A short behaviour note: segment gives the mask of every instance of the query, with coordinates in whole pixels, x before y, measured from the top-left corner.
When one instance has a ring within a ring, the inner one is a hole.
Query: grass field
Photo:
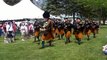
[[[52,47],[47,47],[43,49],[39,49],[41,46],[35,43],[32,43],[33,39],[32,39],[25,41],[21,41],[19,36],[18,38],[17,36],[18,40],[17,39],[15,43],[8,44],[4,44],[3,42],[3,38],[0,38],[0,60],[107,60],[107,56],[105,56],[102,52],[102,46],[106,44],[107,44],[107,28],[103,27],[105,28],[101,28],[99,33],[96,38],[93,38],[91,35],[91,40],[89,41],[86,40],[86,37],[83,37],[85,38],[81,41],[84,42],[80,45],[79,46],[76,42],[75,44],[75,38],[73,37],[71,37],[72,42],[68,44],[65,45],[64,42],[64,40],[57,40],[53,42],[54,46]]]

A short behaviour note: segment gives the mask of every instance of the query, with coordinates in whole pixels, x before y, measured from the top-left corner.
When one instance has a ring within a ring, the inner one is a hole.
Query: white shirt
[[[20,31],[26,32],[25,31],[25,27],[27,26],[22,26],[20,27]]]
[[[28,30],[27,26],[23,25],[25,26],[21,26],[20,29],[21,32],[28,32]]]
[[[6,31],[13,31],[13,27],[11,23],[10,26],[8,23],[6,26]]]

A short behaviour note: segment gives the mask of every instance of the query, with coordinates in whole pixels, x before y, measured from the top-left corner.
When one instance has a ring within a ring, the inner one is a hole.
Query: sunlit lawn
[[[36,43],[32,43],[33,41],[33,39],[30,39],[26,41],[21,41],[20,36],[17,36],[17,39],[15,43],[8,44],[4,44],[3,42],[3,38],[0,38],[0,60],[107,60],[107,56],[105,56],[102,52],[102,46],[106,44],[107,44],[107,28],[101,28],[99,34],[98,33],[96,38],[93,38],[91,35],[91,40],[89,41],[86,40],[86,37],[83,37],[85,38],[81,41],[84,42],[80,45],[79,46],[76,42],[75,44],[75,38],[73,37],[71,37],[72,42],[68,44],[65,45],[64,42],[64,40],[56,40],[52,43],[55,45],[51,47],[47,47],[43,49],[38,49],[42,46],[40,45],[39,45]]]

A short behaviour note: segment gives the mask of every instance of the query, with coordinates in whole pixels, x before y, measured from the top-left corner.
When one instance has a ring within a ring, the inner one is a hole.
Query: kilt
[[[87,35],[90,35],[91,34],[91,30],[88,30]]]
[[[53,40],[54,38],[53,33],[52,32],[48,32],[45,36],[44,32],[41,37],[42,40],[44,41],[49,40]]]
[[[85,31],[85,35],[89,35],[88,36],[91,34],[91,30],[87,30],[89,31]]]
[[[75,38],[80,39],[84,38],[83,37],[83,33],[81,32],[79,33],[75,33]]]
[[[35,31],[34,34],[35,37],[38,37],[40,32],[39,31]]]
[[[57,29],[53,28],[52,31],[52,33],[55,33],[55,30]]]
[[[71,31],[67,31],[65,34],[66,39],[67,38],[70,38],[71,34]]]
[[[56,34],[59,34],[58,28],[56,28],[55,31]]]
[[[92,33],[96,33],[96,29],[92,29],[91,31]]]
[[[55,32],[57,33],[55,34],[62,35],[64,34],[64,29],[62,29],[59,31],[58,27]]]

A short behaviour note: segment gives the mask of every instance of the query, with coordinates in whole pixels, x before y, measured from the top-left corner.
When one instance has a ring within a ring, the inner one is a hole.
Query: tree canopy
[[[73,15],[73,13],[76,14],[74,13],[79,13],[81,17],[89,18],[93,19],[96,18],[102,20],[106,20],[107,12],[107,0],[47,0],[47,3],[45,8],[44,9],[52,12],[51,13],[51,14],[56,15],[64,14],[67,15]]]

